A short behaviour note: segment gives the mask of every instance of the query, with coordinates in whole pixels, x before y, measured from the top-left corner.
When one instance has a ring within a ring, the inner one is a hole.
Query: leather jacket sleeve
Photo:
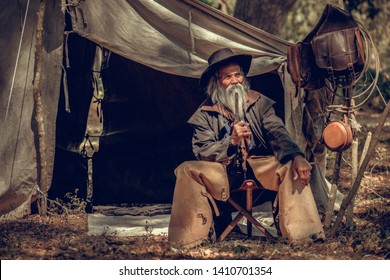
[[[266,135],[265,136],[274,154],[279,161],[279,162],[284,163],[288,161],[293,159],[297,155],[302,155],[304,158],[304,154],[299,147],[291,137],[288,132],[284,124],[280,118],[276,116],[275,112],[273,107],[269,107],[263,114],[263,127]]]
[[[216,129],[216,125],[217,117],[212,117],[209,115],[213,113],[203,111],[199,108],[198,111],[192,116],[188,122],[193,126],[194,130],[192,141],[192,146],[195,157],[199,160],[227,163],[234,157],[237,151],[237,146],[231,145],[230,133],[222,133]]]

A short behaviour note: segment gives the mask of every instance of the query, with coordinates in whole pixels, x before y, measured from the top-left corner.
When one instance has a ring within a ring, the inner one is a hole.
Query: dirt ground
[[[377,260],[390,259],[390,241],[389,235],[390,216],[389,212],[390,200],[390,126],[386,125],[381,135],[379,143],[362,180],[355,202],[352,225],[347,227],[344,222],[334,237],[329,237],[324,241],[311,242],[303,244],[290,244],[281,238],[272,242],[259,238],[246,239],[243,235],[236,233],[231,235],[224,241],[211,244],[207,244],[191,249],[174,249],[169,246],[166,235],[150,235],[145,229],[145,235],[137,237],[101,236],[88,236],[87,214],[83,210],[81,201],[73,201],[72,210],[67,214],[62,214],[51,212],[48,216],[30,215],[22,219],[0,221],[0,259],[5,260],[71,259],[81,260],[90,259],[110,260],[139,259],[233,259],[296,260]],[[351,166],[349,153],[345,152],[343,159],[340,177],[339,190],[347,194],[351,186]],[[328,167],[326,176],[329,180],[333,173],[334,154],[330,153],[328,157]],[[360,138],[362,146],[367,132],[375,129],[375,123],[363,127]]]

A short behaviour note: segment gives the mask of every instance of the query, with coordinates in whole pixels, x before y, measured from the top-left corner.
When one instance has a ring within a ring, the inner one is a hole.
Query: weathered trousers
[[[213,199],[224,201],[230,196],[230,191],[226,166],[220,163],[201,161],[186,161],[175,169],[176,180],[170,222],[168,232],[168,240],[178,246],[193,247],[207,240],[212,221],[212,211],[209,201],[213,202]],[[279,214],[279,222],[281,233],[291,241],[307,239],[313,234],[318,238],[324,237],[324,233],[310,186],[303,186],[298,179],[294,177],[292,163],[280,164],[274,156],[251,157],[247,160],[256,178],[261,184],[263,188],[278,192]]]

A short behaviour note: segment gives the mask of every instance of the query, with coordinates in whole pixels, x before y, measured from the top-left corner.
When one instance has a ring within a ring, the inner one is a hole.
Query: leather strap
[[[218,208],[213,197],[212,198],[211,194],[206,191],[202,191],[201,194],[209,199],[213,207],[215,213],[217,217],[220,216],[220,213]]]

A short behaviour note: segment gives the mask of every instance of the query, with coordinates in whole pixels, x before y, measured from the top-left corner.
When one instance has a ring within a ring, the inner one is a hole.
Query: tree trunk
[[[245,22],[261,29],[276,36],[280,36],[282,32],[282,28],[287,18],[289,12],[297,0],[275,0],[271,1],[267,0],[253,0],[249,1],[243,0],[239,0],[236,4],[234,16],[239,19],[243,20]]]
[[[42,75],[43,59],[43,25],[45,12],[46,2],[45,0],[41,0],[41,1],[38,13],[37,25],[36,46],[36,61],[34,81],[33,86],[34,108],[35,120],[37,125],[38,139],[38,150],[39,148],[38,158],[39,166],[37,167],[39,172],[38,176],[39,180],[38,184],[43,195],[40,201],[39,207],[39,211],[41,215],[46,215],[47,209],[47,203],[48,179],[47,164],[45,130],[43,106],[41,94],[40,84]]]

